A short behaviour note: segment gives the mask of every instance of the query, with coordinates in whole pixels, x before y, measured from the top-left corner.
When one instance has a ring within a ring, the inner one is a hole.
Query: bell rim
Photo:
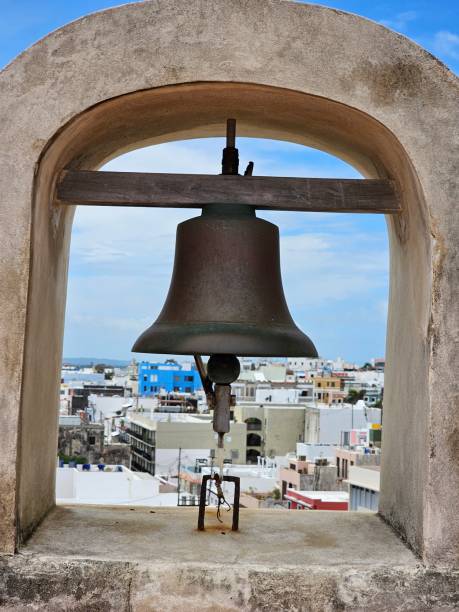
[[[295,357],[318,358],[318,353],[313,341],[294,324],[275,324],[271,325],[227,323],[228,322],[208,323],[187,322],[175,323],[156,322],[139,336],[132,348],[132,352],[151,354],[208,355],[219,353],[233,354],[243,357]]]

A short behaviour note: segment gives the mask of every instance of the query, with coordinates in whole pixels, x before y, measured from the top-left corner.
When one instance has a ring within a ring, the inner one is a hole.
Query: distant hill
[[[106,358],[84,357],[77,357],[79,358],[71,357],[72,358],[65,357],[62,362],[65,364],[77,366],[85,366],[85,367],[97,364],[104,364],[112,366],[119,367],[127,366],[131,361]]]

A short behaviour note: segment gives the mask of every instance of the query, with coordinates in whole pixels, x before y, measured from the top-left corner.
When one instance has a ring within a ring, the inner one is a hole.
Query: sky
[[[72,235],[64,345],[64,356],[124,359],[132,358],[130,349],[135,339],[157,316],[165,299],[172,269],[176,224],[200,211],[79,207],[76,213]],[[281,236],[281,260],[284,289],[291,313],[299,327],[312,338],[321,356],[331,359],[339,355],[358,364],[384,355],[388,288],[388,248],[386,224],[383,216],[280,212],[257,214],[279,225]],[[455,0],[419,1],[371,0],[341,0],[319,4],[363,15],[405,35],[430,51],[454,71],[459,72],[459,3]],[[85,14],[120,4],[109,0],[0,0],[0,68],[22,51],[51,31]],[[302,146],[265,140],[239,138],[238,143],[242,169],[249,160],[255,161],[255,174],[261,175],[358,178],[359,174],[347,164],[325,153]],[[206,173],[219,174],[223,139],[214,138],[164,144],[135,151],[111,161],[104,169],[121,171]]]

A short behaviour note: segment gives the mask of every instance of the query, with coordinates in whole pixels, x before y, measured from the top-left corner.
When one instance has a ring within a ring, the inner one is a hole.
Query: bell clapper
[[[219,470],[203,481],[202,488],[207,480],[215,481],[217,502],[217,518],[221,522],[220,514],[221,506],[225,505],[228,511],[232,508],[225,498],[222,487],[222,483],[227,480],[235,483],[235,487],[239,490],[239,479],[235,477],[225,477],[223,472],[224,464],[224,437],[230,430],[230,408],[233,402],[230,385],[238,378],[240,371],[240,363],[235,355],[223,354],[212,354],[205,368],[201,356],[195,354],[195,363],[200,375],[210,409],[213,408],[213,429],[217,436],[216,463]],[[199,529],[203,529],[206,497],[205,493],[200,500],[199,518],[198,525]],[[238,502],[238,495],[235,495],[233,510],[237,519],[239,511]],[[237,530],[237,520],[233,522],[233,530]]]

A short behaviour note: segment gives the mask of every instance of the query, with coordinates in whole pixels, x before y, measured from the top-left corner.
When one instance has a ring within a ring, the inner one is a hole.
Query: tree
[[[365,392],[364,390],[357,391],[356,389],[350,389],[347,396],[344,401],[351,404],[356,404],[358,400],[360,400],[364,398]]]

